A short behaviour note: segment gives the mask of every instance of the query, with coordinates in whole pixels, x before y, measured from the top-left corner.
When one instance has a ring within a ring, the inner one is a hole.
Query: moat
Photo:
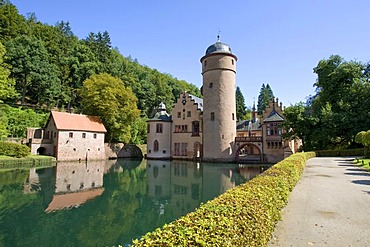
[[[100,246],[129,245],[132,239],[139,238],[146,233],[164,225],[194,210],[202,203],[212,199],[227,190],[247,181],[270,167],[263,165],[250,165],[196,163],[185,161],[131,160],[115,160],[83,163],[58,163],[56,167],[24,170],[0,171],[0,246]]]

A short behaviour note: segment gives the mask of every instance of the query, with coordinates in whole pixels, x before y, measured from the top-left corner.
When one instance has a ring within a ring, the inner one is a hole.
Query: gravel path
[[[307,161],[306,167],[299,182],[291,193],[288,204],[283,210],[282,220],[277,225],[270,241],[267,247],[273,247],[278,246],[285,247],[292,246],[296,247],[307,246],[327,246],[340,247],[345,246],[370,247],[370,173],[353,164],[352,159],[339,157],[337,158],[313,158]]]

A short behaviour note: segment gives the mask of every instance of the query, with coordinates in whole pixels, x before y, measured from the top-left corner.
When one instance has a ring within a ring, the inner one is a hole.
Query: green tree
[[[26,20],[23,16],[18,13],[18,9],[12,4],[8,1],[1,0],[0,3],[0,42],[4,44],[9,40],[18,36],[22,34],[26,34],[27,30]]]
[[[53,106],[57,102],[61,88],[59,79],[57,76],[57,70],[54,64],[48,63],[49,55],[42,42],[42,41],[23,35],[15,38],[7,43],[7,62],[12,66],[11,75],[16,81],[16,87],[21,95],[21,105],[25,103],[27,97],[31,103],[48,104],[46,105]]]
[[[1,106],[1,111],[7,123],[6,128],[6,132],[10,137],[25,138],[26,136],[27,128],[32,127],[44,127],[46,123],[49,114],[45,113],[38,113],[31,109],[26,109],[24,110],[19,107],[16,108],[6,105]]]
[[[246,114],[247,114],[244,97],[239,87],[240,86],[237,86],[236,91],[236,96],[235,94],[236,100],[236,115],[238,120],[242,120],[245,119]]]
[[[0,41],[0,103],[4,100],[9,98],[13,98],[17,96],[17,94],[15,88],[15,80],[10,78],[9,77],[10,73],[9,66],[4,62],[5,48]]]
[[[257,111],[259,115],[262,115],[263,111],[264,111],[271,100],[274,96],[273,92],[269,84],[266,85],[266,87],[263,83],[258,97],[257,107]]]
[[[370,90],[369,77],[366,71],[367,66],[357,61],[346,61],[338,55],[334,55],[326,59],[319,61],[318,65],[313,69],[318,76],[315,84],[317,93],[311,100],[311,107],[312,115],[319,119],[313,131],[314,140],[318,143],[317,148],[333,148],[340,147],[344,148],[353,144],[355,139],[355,135],[360,131],[367,128],[370,124],[369,115],[370,107],[369,105],[370,101],[368,95],[370,95]]]
[[[128,143],[131,139],[131,133],[132,123],[134,123],[139,116],[140,112],[137,108],[137,99],[130,89],[124,86],[123,82],[118,78],[113,77],[108,74],[104,73],[102,74],[94,75],[84,81],[83,86],[80,91],[80,95],[82,99],[83,109],[84,113],[92,115],[96,115],[100,117],[108,131],[106,136],[108,142],[117,141]]]
[[[366,131],[362,131],[356,134],[355,139],[356,142],[361,144],[364,145],[364,154],[366,158],[370,157],[370,130]]]
[[[294,105],[287,107],[284,111],[285,120],[283,126],[286,131],[283,138],[292,139],[298,138],[302,140],[303,148],[309,148],[311,144],[310,142],[312,135],[313,130],[315,125],[317,121],[310,113],[310,109],[307,105],[302,102],[300,102]]]

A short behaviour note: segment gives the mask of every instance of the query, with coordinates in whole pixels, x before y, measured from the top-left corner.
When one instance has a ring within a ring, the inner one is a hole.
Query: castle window
[[[268,136],[272,135],[270,125],[271,124],[267,124],[267,134]]]
[[[204,68],[208,67],[207,66],[207,60],[205,60],[204,63]]]
[[[156,133],[163,133],[163,125],[161,124],[156,124]]]
[[[211,112],[211,119],[209,120],[214,121],[215,120],[215,116],[214,112]]]
[[[86,138],[86,133],[82,133],[82,138]]]
[[[147,124],[147,133],[150,133],[150,124]]]
[[[180,156],[180,143],[174,143],[174,156]]]
[[[232,65],[234,65],[234,59],[231,59]]]
[[[54,138],[56,138],[56,134],[58,133],[54,132]]]
[[[187,117],[191,117],[191,111],[188,111],[187,113]]]
[[[154,152],[158,152],[159,148],[159,144],[157,140],[155,140],[153,146],[153,148]]]
[[[177,118],[181,118],[181,112],[178,112],[177,114]]]
[[[213,83],[211,83],[213,82],[209,83],[209,88],[213,88]]]
[[[185,133],[189,130],[187,130],[187,125],[175,125],[175,133],[181,133],[181,132]]]
[[[196,121],[192,122],[192,136],[199,136],[200,128],[199,121]]]
[[[73,138],[73,132],[69,132],[69,138]]]
[[[95,132],[93,135],[94,140],[95,139],[97,138],[97,134]]]
[[[235,120],[235,115],[236,114],[232,113],[232,120]]]
[[[181,156],[187,156],[188,147],[188,143],[181,143]]]

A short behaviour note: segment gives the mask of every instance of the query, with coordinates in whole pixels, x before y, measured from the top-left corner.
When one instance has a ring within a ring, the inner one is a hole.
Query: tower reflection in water
[[[202,203],[212,199],[230,189],[255,177],[267,168],[266,166],[254,165],[240,165],[234,164],[224,165],[217,165],[209,163],[197,163],[189,161],[171,161],[147,160],[147,167],[146,171],[147,183],[147,195],[153,198],[159,206],[159,214],[166,214],[166,210],[170,210],[174,215],[180,216],[192,211]]]

